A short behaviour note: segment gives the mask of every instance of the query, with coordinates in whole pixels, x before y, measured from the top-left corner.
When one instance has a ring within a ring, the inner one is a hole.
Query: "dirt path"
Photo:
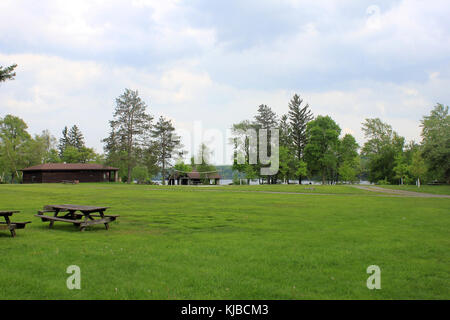
[[[387,194],[404,196],[411,197],[415,197],[434,198],[450,198],[450,196],[448,195],[441,195],[425,193],[401,190],[390,189],[373,186],[352,186],[352,187],[360,189],[374,192]]]

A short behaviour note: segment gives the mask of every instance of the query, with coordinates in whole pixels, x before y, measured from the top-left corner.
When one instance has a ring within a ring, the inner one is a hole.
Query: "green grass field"
[[[165,189],[175,191],[197,191],[201,189],[228,191],[253,191],[267,192],[296,193],[309,193],[336,194],[347,194],[351,195],[358,194],[375,194],[373,192],[354,188],[348,185],[307,185],[289,184],[291,185],[283,184],[276,184],[272,185],[224,185],[178,186],[148,186],[158,189]]]
[[[450,299],[450,199],[427,198],[383,197],[347,186],[320,186],[311,191],[336,195],[271,194],[245,191],[262,189],[259,187],[218,187],[217,192],[209,192],[207,188],[162,187],[114,184],[48,185],[0,185],[0,210],[14,209],[23,211],[13,217],[17,221],[32,220],[25,230],[17,230],[17,237],[12,239],[7,231],[0,231],[1,260],[0,267],[0,299]],[[53,229],[33,216],[43,205],[63,203],[111,206],[109,213],[122,215],[107,232],[103,226],[94,226],[81,233],[70,224],[56,222]],[[66,267],[77,264],[81,269],[81,290],[68,290],[66,286]],[[381,290],[368,290],[366,268],[377,264],[381,269]],[[285,192],[304,192],[301,186],[274,186]]]

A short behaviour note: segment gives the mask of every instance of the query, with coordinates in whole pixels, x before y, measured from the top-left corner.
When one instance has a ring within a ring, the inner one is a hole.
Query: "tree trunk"
[[[163,160],[162,167],[162,185],[165,185],[165,164]]]
[[[128,166],[128,174],[127,183],[130,184],[132,179],[131,175],[132,167],[131,169],[131,164],[129,161]]]

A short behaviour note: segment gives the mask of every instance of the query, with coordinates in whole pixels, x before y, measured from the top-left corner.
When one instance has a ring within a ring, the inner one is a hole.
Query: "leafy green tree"
[[[153,143],[156,153],[157,157],[157,161],[160,165],[162,170],[162,184],[165,185],[166,173],[166,169],[170,162],[173,157],[175,151],[180,145],[180,139],[175,133],[175,129],[170,121],[161,116],[151,131],[151,135],[153,139]]]
[[[126,182],[128,181],[128,166],[125,160],[127,157],[127,151],[122,147],[126,144],[123,140],[121,143],[118,143],[118,139],[124,139],[118,135],[114,130],[111,130],[109,135],[107,138],[103,139],[105,156],[106,156],[105,163],[111,166],[119,168],[118,174],[121,181]],[[153,154],[151,148],[145,148],[146,152]]]
[[[325,184],[326,178],[336,169],[338,158],[339,137],[341,130],[334,120],[328,116],[319,116],[314,120],[310,121],[307,126],[307,136],[308,142],[305,148],[305,159],[309,169],[314,173],[320,174],[322,178],[322,183]]]
[[[160,166],[158,160],[159,154],[159,150],[158,150],[150,143],[149,145],[144,147],[137,150],[136,157],[139,165],[142,165],[146,167],[150,177],[152,177],[156,175],[160,172],[161,172]]]
[[[408,171],[408,166],[402,153],[400,153],[395,156],[394,165],[395,165],[393,169],[395,173],[395,177],[399,179],[400,179],[400,184],[402,185],[404,184],[404,180],[407,175]]]
[[[250,183],[250,179],[254,179],[258,177],[259,166],[256,162],[257,158],[251,160],[251,154],[256,155],[258,151],[258,147],[251,143],[252,137],[249,134],[250,130],[254,130],[255,135],[253,138],[257,140],[256,131],[257,133],[257,126],[253,123],[247,120],[245,120],[235,124],[234,123],[231,129],[233,136],[230,141],[233,145],[234,150],[233,165],[233,169],[245,175],[247,180],[248,185]],[[238,154],[242,155],[242,159],[238,159]]]
[[[282,180],[285,182],[289,183],[289,179],[291,178],[296,171],[295,170],[295,164],[296,160],[295,157],[288,147],[284,146],[280,146],[279,149],[279,174]]]
[[[177,171],[185,173],[187,172],[191,172],[192,170],[192,166],[189,165],[184,163],[182,160],[183,159],[178,159],[178,160],[174,166],[173,168]]]
[[[296,168],[295,175],[298,176],[307,177],[308,175],[308,170],[307,163],[302,160],[296,162]]]
[[[96,153],[94,149],[83,146],[78,150],[79,152],[79,162],[82,163],[103,163],[104,161],[102,155]]]
[[[2,119],[0,119],[0,154],[2,159],[3,169],[5,173],[10,175],[11,179],[11,182],[20,181],[21,177],[19,170],[26,166],[29,146],[30,140],[32,139],[30,135],[27,131],[28,127],[24,121],[18,117],[11,115],[7,115]]]
[[[424,116],[421,122],[422,131],[421,135],[422,135],[423,156],[427,165],[429,173],[431,179],[443,181],[450,183],[450,116],[448,113],[450,107],[438,104],[432,109],[430,116]]]
[[[204,143],[201,143],[199,148],[197,157],[196,161],[194,161],[194,157],[191,158],[191,163],[192,167],[196,169],[200,174],[200,179],[203,180],[203,183],[209,183],[208,174],[209,173],[216,172],[217,170],[215,166],[210,163],[211,155],[212,157],[212,152],[208,146]]]
[[[59,163],[62,161],[57,150],[55,149],[50,149],[46,155],[45,160],[44,158],[44,163]]]
[[[111,131],[109,137],[103,140],[105,144],[105,152],[107,156],[107,161],[124,161],[127,169],[127,177],[131,177],[131,172],[133,167],[138,161],[137,156],[150,132],[153,117],[146,113],[147,104],[138,96],[138,91],[134,91],[126,88],[124,93],[116,99],[116,105],[114,115],[114,120],[110,121]],[[131,179],[127,179],[127,183],[131,183]]]
[[[259,164],[255,163],[257,160],[257,158],[251,160],[251,153],[256,155],[258,151],[257,146],[251,144],[251,140],[252,138],[249,134],[250,130],[254,130],[256,136],[257,129],[257,125],[247,120],[241,122],[233,125],[231,130],[232,130],[233,137],[230,142],[233,144],[234,150],[233,170],[237,170],[237,171],[246,175],[247,182],[249,185],[250,179],[258,178]],[[241,154],[243,158],[238,161],[238,154]],[[257,142],[257,136],[253,137]]]
[[[80,156],[80,152],[79,151],[76,147],[69,145],[64,150],[63,156],[60,158],[66,163],[79,163]]]
[[[363,131],[367,140],[362,149],[361,155],[367,160],[368,176],[370,182],[377,182],[381,180],[385,180],[391,183],[395,183],[396,179],[394,169],[395,156],[398,154],[403,152],[404,138],[399,136],[395,131],[393,131],[391,126],[383,122],[378,118],[373,119],[366,119],[362,126]]]
[[[25,147],[26,161],[25,165],[30,166],[43,163],[56,162],[60,162],[57,150],[55,148],[56,143],[56,139],[52,136],[48,130],[44,130],[41,134],[36,134],[33,138],[28,140],[24,147]],[[56,154],[56,158],[54,157]]]
[[[357,169],[355,166],[354,162],[345,161],[339,166],[338,173],[339,171],[340,180],[346,182],[354,183],[357,179]]]
[[[302,161],[304,149],[307,143],[307,136],[306,132],[307,124],[313,119],[313,115],[309,109],[309,105],[307,104],[302,107],[303,101],[296,93],[291,100],[289,104],[289,111],[290,129],[291,139],[293,147],[297,160],[298,161]],[[298,176],[299,184],[301,184],[302,176]]]
[[[7,80],[14,80],[14,77],[16,76],[16,72],[15,74],[14,70],[17,66],[17,64],[13,64],[13,65],[6,67],[4,67],[0,66],[0,82],[4,82]]]
[[[339,145],[338,160],[338,168],[339,180],[350,182],[357,181],[356,176],[358,173],[360,160],[358,156],[358,150],[359,146],[356,141],[354,137],[350,134],[346,134],[340,141]],[[341,175],[342,172],[344,176]]]
[[[50,159],[58,160],[54,158],[55,151],[57,155],[56,144],[57,140],[56,139],[48,130],[43,130],[40,135],[35,135],[35,140],[40,140],[40,141],[43,145],[44,152],[44,156],[42,160],[42,163],[51,163]]]
[[[340,162],[344,162],[346,161],[350,162],[355,161],[355,160],[358,156],[358,150],[359,146],[354,137],[350,134],[345,134],[345,135],[341,140],[340,144],[339,145],[339,158]]]
[[[417,182],[417,186],[420,187],[421,179],[422,181],[425,179],[427,172],[427,167],[424,159],[420,150],[418,150],[413,153],[411,163],[408,169],[412,176]]]
[[[146,166],[137,166],[132,169],[132,179],[136,181],[137,181],[138,184],[142,184],[146,182],[149,178],[149,174]]]
[[[70,145],[65,148],[64,153],[61,159],[66,163],[99,163],[103,162],[101,156],[96,153],[95,153],[94,149],[85,147],[81,147],[81,149],[76,148],[75,146]]]

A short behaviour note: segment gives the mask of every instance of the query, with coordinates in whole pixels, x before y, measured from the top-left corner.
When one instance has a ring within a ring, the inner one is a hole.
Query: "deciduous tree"
[[[335,121],[328,116],[319,116],[307,124],[307,136],[308,142],[305,148],[305,159],[309,168],[313,173],[315,172],[320,174],[322,178],[322,183],[325,184],[326,179],[336,168],[338,160],[338,155],[339,137],[341,130],[339,126],[335,122]]]
[[[450,116],[448,113],[449,107],[438,103],[431,112],[429,116],[424,116],[421,122],[422,134],[423,156],[427,165],[431,179],[443,181],[450,183]]]
[[[377,182],[381,180],[386,180],[393,184],[396,181],[394,167],[395,156],[403,151],[404,142],[404,138],[398,135],[389,124],[383,122],[378,118],[373,119],[366,119],[362,126],[363,131],[367,140],[362,149],[362,154],[368,161],[369,180],[372,182]]]

